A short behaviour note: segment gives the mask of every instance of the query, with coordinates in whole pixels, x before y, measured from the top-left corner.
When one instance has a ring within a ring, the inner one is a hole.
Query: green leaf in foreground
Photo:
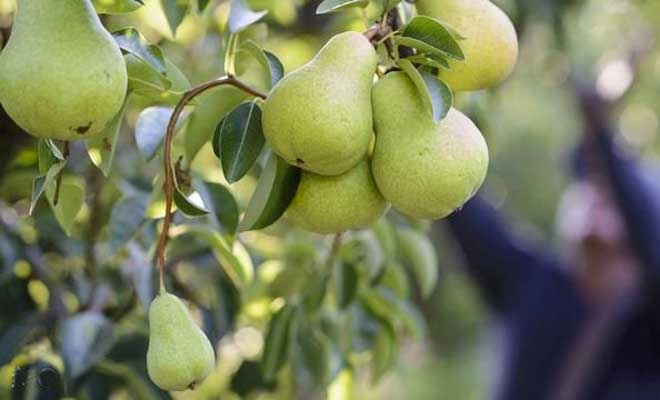
[[[449,56],[457,60],[464,60],[464,55],[458,41],[447,27],[435,19],[425,16],[416,16],[405,27],[399,40],[399,44],[415,48],[423,52],[438,52]]]
[[[453,94],[450,89],[446,84],[430,73],[416,69],[414,65],[407,59],[402,59],[397,62],[400,68],[404,71],[416,86],[423,100],[436,123],[442,120],[447,114],[453,102]]]
[[[218,127],[218,132],[221,164],[225,178],[230,183],[236,182],[244,177],[249,171],[257,160],[265,144],[265,139],[261,123],[261,111],[255,100],[241,104],[224,118]]]
[[[300,170],[291,166],[272,152],[261,176],[258,181],[255,191],[249,203],[239,228],[242,231],[262,229],[277,221],[284,213],[290,204],[294,197],[300,180]]]

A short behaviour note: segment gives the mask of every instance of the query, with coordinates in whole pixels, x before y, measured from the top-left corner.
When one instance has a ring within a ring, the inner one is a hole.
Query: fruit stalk
[[[267,95],[257,90],[252,88],[231,75],[205,82],[193,87],[184,93],[181,99],[177,104],[169,120],[164,141],[163,154],[164,182],[163,189],[165,193],[165,200],[166,204],[164,221],[157,248],[157,259],[160,277],[160,289],[164,290],[164,278],[165,252],[169,237],[169,229],[171,224],[173,199],[175,186],[174,177],[171,160],[171,150],[176,124],[185,107],[196,97],[209,89],[226,85],[231,85],[251,95],[265,99]]]

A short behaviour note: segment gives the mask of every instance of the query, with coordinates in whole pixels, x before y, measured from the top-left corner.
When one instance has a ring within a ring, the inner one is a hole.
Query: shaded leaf
[[[74,180],[62,181],[60,189],[59,197],[57,205],[54,204],[55,182],[51,182],[46,189],[46,194],[55,216],[58,222],[67,235],[70,235],[76,217],[81,210],[84,203],[85,190],[81,182]]]
[[[161,4],[164,12],[166,16],[167,20],[172,36],[175,36],[177,29],[183,20],[187,13],[189,6],[190,0],[161,0]]]
[[[148,200],[148,196],[133,196],[123,198],[116,203],[112,208],[109,225],[111,240],[111,247],[116,251],[130,241],[130,240],[144,223],[147,204]]]
[[[159,73],[165,76],[167,69],[166,71],[165,58],[161,49],[155,45],[149,44],[137,29],[133,28],[125,28],[112,33],[114,39],[118,45],[124,52],[129,53],[147,64]]]
[[[67,376],[75,379],[83,374],[96,363],[102,359],[110,350],[114,343],[114,332],[112,323],[99,313],[91,311],[87,311],[64,320],[61,325],[59,331],[59,338],[61,345],[61,351],[65,364]]]
[[[0,333],[0,365],[6,365],[21,351],[26,344],[46,334],[44,322],[42,319],[34,317],[26,318],[7,327],[3,327],[3,329]]]
[[[232,238],[236,233],[238,226],[240,210],[236,201],[230,190],[224,186],[219,184],[208,182],[204,182],[198,185],[198,190],[207,208],[214,216],[219,229],[227,233]]]
[[[181,227],[181,234],[190,234],[206,242],[213,251],[216,258],[232,281],[238,288],[243,288],[254,279],[254,273],[253,266],[246,263],[241,262],[234,253],[232,248],[220,234],[202,226],[195,226],[190,225]]]
[[[290,204],[294,197],[300,180],[300,170],[292,166],[272,152],[261,176],[258,181],[255,191],[251,198],[239,227],[240,231],[262,229],[277,221],[284,213]]]
[[[163,142],[164,137],[166,133],[168,123],[172,115],[173,109],[169,107],[164,107],[156,106],[144,109],[140,114],[137,120],[135,128],[135,138],[138,148],[146,160],[151,160],[157,153]]]
[[[269,324],[267,335],[265,339],[263,354],[261,362],[261,366],[264,376],[267,381],[274,381],[279,370],[283,367],[287,360],[290,346],[290,333],[291,327],[295,313],[295,309],[289,305],[285,305],[274,315]]]

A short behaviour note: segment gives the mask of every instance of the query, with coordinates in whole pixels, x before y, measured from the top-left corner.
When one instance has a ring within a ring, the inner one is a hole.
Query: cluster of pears
[[[447,216],[473,197],[485,179],[489,160],[486,142],[475,124],[461,112],[452,108],[438,124],[434,121],[414,83],[402,72],[392,72],[373,84],[379,60],[373,45],[361,33],[347,32],[333,37],[309,63],[288,75],[275,86],[264,104],[262,122],[265,135],[274,152],[303,171],[299,188],[287,212],[289,219],[306,230],[326,234],[368,227],[385,214],[391,205],[402,214],[421,219],[438,219]],[[488,0],[418,0],[416,4],[420,12],[443,21],[458,31],[466,39],[461,42],[467,60],[438,73],[455,90],[478,90],[496,85],[510,74],[516,62],[518,50],[516,33],[508,17]]]
[[[200,383],[215,369],[215,356],[213,347],[204,333],[193,320],[187,306],[177,297],[162,289],[149,308],[149,326],[150,334],[147,358],[147,368],[150,379],[160,388],[170,391],[183,391],[187,389],[193,389]]]
[[[16,18],[8,44],[0,54],[0,102],[10,117],[25,131],[35,136],[63,140],[86,139],[102,131],[119,111],[124,101],[127,87],[127,71],[120,49],[101,23],[90,0],[18,0]]]

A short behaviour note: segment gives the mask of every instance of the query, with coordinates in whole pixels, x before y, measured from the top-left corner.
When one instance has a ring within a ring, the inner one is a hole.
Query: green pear
[[[363,158],[362,162],[344,174],[337,176],[323,176],[308,172],[303,172],[297,192],[287,211],[288,217],[297,225],[309,231],[321,234],[329,234],[366,228],[373,224],[385,214],[389,206],[379,191],[373,179],[370,164],[367,158]]]
[[[451,70],[441,70],[439,76],[451,86],[454,91],[468,91],[484,89],[495,86],[508,77],[515,66],[518,55],[518,43],[516,31],[511,21],[506,14],[489,0],[417,0],[416,5],[419,13],[435,18],[448,24],[466,39],[459,42],[466,58],[461,62],[451,62]]]
[[[395,72],[387,75],[374,86],[373,95],[376,142],[372,163],[372,169],[379,190],[395,209],[411,217],[423,219],[441,219],[465,204],[476,192],[483,182],[488,168],[488,148],[479,130],[470,119],[460,112],[452,108],[444,119],[436,124],[413,83],[404,72]]]
[[[149,324],[150,334],[147,358],[147,367],[149,376],[156,385],[165,390],[172,391],[182,391],[188,389],[193,389],[200,383],[214,370],[215,360],[214,349],[205,334],[194,322],[186,305],[177,297],[164,291],[159,294],[153,301],[149,310]]]
[[[15,23],[8,44],[0,55],[0,102],[10,116],[22,129],[35,136],[63,140],[86,139],[102,131],[119,111],[126,95],[127,83],[126,66],[119,48],[109,33],[104,29],[89,0],[19,0]]]
[[[283,78],[272,90],[263,106],[262,124],[266,138],[274,151],[289,163],[316,174],[329,176],[342,174],[357,165],[366,155],[373,129],[372,124],[371,87],[379,59],[372,45],[362,34],[355,32],[345,32],[334,37],[324,46],[312,61]]]

